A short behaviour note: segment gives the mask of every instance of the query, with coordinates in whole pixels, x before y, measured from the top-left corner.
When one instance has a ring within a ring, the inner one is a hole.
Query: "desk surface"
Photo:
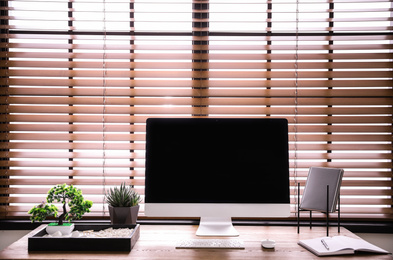
[[[295,227],[271,226],[235,226],[241,235],[237,237],[245,242],[245,249],[175,249],[175,241],[182,239],[189,239],[198,238],[195,234],[197,226],[185,225],[142,225],[139,239],[131,252],[28,252],[27,247],[28,237],[36,233],[38,229],[34,230],[11,245],[0,252],[0,259],[109,259],[113,258],[120,259],[132,259],[136,260],[145,259],[153,260],[167,259],[175,260],[194,259],[218,259],[222,260],[229,259],[239,259],[243,260],[254,259],[300,259],[304,260],[311,259],[321,259],[297,244],[300,239],[305,239],[326,236],[326,229],[322,227],[315,227],[311,230],[307,227],[302,227],[298,235]],[[386,255],[356,254],[358,255],[346,256],[322,257],[332,259],[361,259],[393,259],[392,255]],[[260,241],[267,238],[277,241],[275,249],[262,249]],[[358,238],[356,235],[342,227],[340,235],[344,235]],[[336,227],[331,227],[330,236],[338,235]]]

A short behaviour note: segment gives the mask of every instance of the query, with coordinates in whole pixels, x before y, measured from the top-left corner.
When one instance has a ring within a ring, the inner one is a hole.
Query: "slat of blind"
[[[380,178],[388,178],[390,174],[388,171],[379,171],[373,170],[372,172],[368,171],[358,170],[359,171],[353,170],[351,171],[347,171],[346,176],[346,178],[365,178],[369,177]],[[388,189],[363,191],[359,190],[354,190],[353,187],[350,189],[342,189],[341,192],[342,195],[362,195],[365,197],[378,193],[381,195],[388,195],[393,193]],[[308,176],[308,171],[301,170],[297,171],[298,177],[300,177],[304,178]]]
[[[82,123],[100,123],[100,118],[103,119],[98,115],[94,116],[94,115],[87,116],[79,115],[75,115],[71,116],[67,115],[48,115],[44,117],[36,115],[27,115],[23,116],[22,115],[18,116],[10,116],[9,119],[15,122],[26,122],[33,123],[31,122],[49,123],[47,122],[65,123],[69,122],[71,119],[75,122]],[[130,118],[125,115],[119,116],[113,116],[108,119],[107,123],[142,123],[147,117],[140,117],[138,121],[136,118]],[[310,116],[302,118],[299,123],[331,123],[324,120],[317,116],[313,117]],[[369,130],[373,129],[377,132],[382,131],[386,132],[389,128],[389,126],[377,126],[375,127],[368,127]],[[166,114],[166,117],[187,117],[187,114]],[[352,127],[356,130],[362,132],[368,131],[367,128],[360,128]],[[280,115],[275,115],[271,117],[284,117],[288,119],[294,119],[291,117]],[[260,114],[255,117],[263,117],[267,116],[267,114]],[[207,109],[200,108],[199,111],[207,112]],[[228,115],[228,113],[223,113],[219,115]],[[158,117],[165,117],[165,115],[161,115]],[[154,117],[152,115],[148,117]],[[217,114],[216,117],[220,117]],[[250,117],[250,114],[247,115]]]
[[[153,50],[157,51],[164,50],[183,51],[196,49],[201,50],[255,50],[259,51],[266,50],[295,50],[296,47],[292,45],[283,45],[282,37],[276,39],[281,42],[277,45],[255,46],[249,46],[241,44],[241,40],[238,40],[231,45],[220,45],[216,44],[207,46],[208,45],[202,45],[197,47],[193,47],[189,45],[178,46],[168,45],[142,45],[112,44],[108,46],[108,50],[131,50],[140,51]],[[77,49],[83,49],[100,50],[103,46],[95,43],[92,38],[84,40],[88,42],[81,44],[61,44],[54,42],[60,39],[55,36],[50,36],[54,43],[53,44],[37,43],[16,43],[8,44],[7,47],[14,48],[37,49],[47,50],[48,49],[57,50],[74,48]],[[390,49],[392,44],[380,44],[360,43],[355,46],[349,46],[344,44],[338,45],[330,45],[326,43],[319,45],[300,45],[297,50],[357,50]],[[98,56],[98,53],[82,53],[68,54],[60,52],[48,53],[46,57],[59,58],[65,57],[84,58],[93,58]],[[10,38],[15,39],[43,39],[33,35],[26,35],[25,37],[21,37],[18,35],[10,35]],[[40,53],[39,52],[35,54],[33,53],[23,57],[33,58],[38,57]],[[117,58],[121,59],[121,56],[115,53],[110,53],[110,58]],[[15,53],[10,57],[22,57],[21,53]],[[140,37],[128,37],[129,40],[137,39]],[[260,41],[263,39],[254,37],[253,40]],[[68,37],[68,39],[78,39],[78,37]],[[0,46],[4,48],[5,44],[1,43]],[[122,36],[121,40],[128,39]],[[264,41],[270,40],[269,38],[265,38]],[[125,55],[131,55],[130,53]],[[321,41],[326,39],[321,39]]]
[[[350,140],[354,141],[359,140],[377,141],[390,140],[385,137],[390,134],[390,130],[388,124],[377,126],[370,126],[363,128],[360,130],[353,126],[342,126],[338,125],[332,126],[328,125],[331,121],[327,122],[321,119],[320,122],[325,124],[325,126],[304,126],[300,127],[301,131],[305,133],[310,132],[339,132],[339,133],[329,137],[329,140],[338,140],[336,141]],[[53,125],[52,128],[46,128],[42,124],[40,128],[30,124],[25,129],[23,124],[18,128],[14,127],[11,129],[22,130],[28,130],[33,131],[35,130],[43,132],[48,131],[62,131],[85,132],[90,129],[86,126],[85,128],[81,127],[72,127],[65,124],[57,125]],[[123,125],[108,127],[115,132],[133,131],[137,128],[131,128]],[[44,138],[44,136],[40,135],[28,137],[24,134],[8,134],[17,139],[17,138],[34,140],[34,138]],[[63,134],[53,134],[53,137],[47,137],[47,139],[54,138],[69,138],[73,137],[72,133],[67,135]],[[143,139],[143,134],[135,135],[123,134],[122,138],[134,137],[139,140]],[[356,130],[359,131],[359,134],[350,136],[346,135],[340,135],[340,133],[353,132]],[[314,134],[315,140],[327,140],[325,135],[320,136]],[[309,140],[313,138],[309,135],[304,136],[300,136],[301,140]],[[99,131],[99,125],[96,125],[91,131]],[[366,135],[367,132],[380,133],[377,135]],[[74,137],[78,138],[89,138],[82,135]],[[381,121],[385,123],[390,123],[387,121]],[[293,133],[288,134],[292,137]],[[317,122],[311,120],[308,122]],[[6,137],[3,133],[1,136]],[[385,133],[385,136],[380,134]],[[367,122],[364,119],[363,122]],[[109,134],[110,137],[112,134]]]
[[[345,27],[320,27],[304,28],[300,30],[303,32],[328,31],[334,31],[338,32],[343,31],[363,31],[361,32],[368,31],[372,32],[377,31],[388,31],[393,29],[393,26],[388,26],[384,27],[365,27],[361,28]],[[8,26],[0,25],[0,29],[15,30],[32,30],[32,27],[24,26]],[[67,30],[78,31],[77,27],[68,26],[70,27],[64,27],[60,28],[56,27],[47,28],[53,30]],[[136,29],[133,27],[123,27],[120,31],[133,31]],[[197,28],[199,29],[194,29],[194,31],[205,32],[209,29]],[[285,32],[287,29],[280,28],[275,30],[278,32]],[[248,33],[260,32],[263,30],[249,30]],[[272,28],[266,28],[263,31],[272,31]],[[169,32],[179,32],[176,30],[166,30]],[[155,32],[152,30],[148,30],[148,29],[144,32]],[[379,10],[388,12],[392,10],[387,9],[385,10]],[[130,21],[124,20],[123,23],[126,23]],[[170,22],[174,24],[179,21]],[[108,25],[111,21],[107,21]],[[167,28],[172,28],[171,26]],[[322,11],[319,13],[323,13]],[[316,12],[312,12],[315,14]]]
[[[279,61],[288,60],[295,60],[294,54],[261,54],[257,53],[253,54],[215,54],[211,53],[207,54],[178,53],[178,54],[157,53],[153,55],[149,53],[134,53],[132,54],[124,54],[124,56],[117,54],[108,55],[111,57],[109,58],[137,59],[141,59],[145,60],[149,59],[154,60],[188,60],[197,58],[205,60],[209,59],[216,60],[248,60],[252,61],[259,60],[275,60]],[[299,54],[299,60],[322,60],[335,59],[340,60],[357,59],[361,60],[370,59],[392,59],[393,54],[387,53],[363,53],[362,56],[350,53],[317,53],[313,54]],[[16,48],[24,48],[29,49],[32,47],[24,46],[19,47],[17,46],[13,46]],[[59,49],[68,49],[67,46],[59,46]],[[99,58],[100,54],[96,54],[94,57]],[[93,57],[93,54],[88,55]]]
[[[93,97],[94,89],[87,89],[84,91],[68,91],[68,89],[60,89],[56,88],[48,92],[44,89],[42,90],[35,88],[33,90],[27,89],[23,91],[24,95],[39,95],[41,102],[36,104],[74,104],[72,105],[84,104],[99,105],[102,101],[102,97]],[[173,98],[169,101],[164,99],[158,99],[154,97],[122,98],[108,96],[110,94],[114,96],[122,95],[126,96],[131,94],[126,90],[117,92],[112,90],[107,90],[107,95],[106,100],[108,104],[117,105],[168,105],[169,103],[175,105],[189,105],[191,97],[181,97]],[[202,100],[203,104],[220,105],[295,105],[294,98],[276,98],[272,99],[267,97],[219,97],[221,98],[209,97],[209,102]],[[393,99],[388,97],[375,98],[367,97],[363,98],[355,97],[353,98],[346,98],[334,99],[322,98],[304,99],[298,100],[298,105],[382,105],[388,105],[392,104]],[[17,97],[13,98],[8,98],[15,104],[22,104],[27,103],[34,104],[34,100],[21,97]],[[52,92],[59,95],[59,97],[55,97],[47,98]],[[73,96],[77,94],[79,96],[71,98],[63,97],[68,95]],[[60,93],[66,93],[61,95]]]
[[[0,185],[56,185],[58,181],[60,181],[68,184],[79,185],[100,185],[102,181],[95,178],[91,179],[70,179],[65,177],[63,178],[60,177],[56,179],[48,179],[42,180],[32,179],[26,178],[22,179],[0,180]],[[391,187],[391,183],[388,181],[382,181],[374,180],[376,181],[364,180],[360,180],[358,181],[354,180],[352,181],[345,181],[343,184],[344,186],[349,187],[353,186],[356,187],[369,187],[371,186],[376,188]],[[138,179],[131,179],[128,183],[132,185],[144,185],[144,180]],[[109,180],[107,185],[117,185],[115,180]],[[305,181],[300,181],[300,182],[304,187]]]
[[[85,149],[89,149],[93,150],[102,149],[102,145],[96,143],[72,142],[74,143],[58,142],[54,141],[49,143],[45,142],[32,142],[14,143],[7,146],[8,147],[1,146],[2,148],[17,149]],[[332,150],[343,151],[363,151],[387,150],[390,148],[389,144],[376,144],[372,143],[368,144],[329,144],[317,143],[315,144],[299,144],[298,146],[303,149],[312,150]],[[106,145],[108,150],[142,150],[144,144],[113,143],[109,143]],[[315,143],[315,138],[311,140],[310,139],[302,138],[303,141],[314,141]],[[347,140],[347,142],[354,142],[352,138]],[[368,139],[363,139],[362,142],[370,141]],[[290,149],[294,149],[294,145],[290,145]],[[358,142],[359,142],[359,139],[354,139]]]
[[[38,134],[34,133],[27,136],[22,133],[20,134],[11,134],[8,136],[14,140],[68,140],[90,141],[93,140],[97,141],[102,140],[102,134],[93,134],[89,133],[73,134],[44,133]],[[115,134],[106,134],[105,140],[110,141],[127,141],[131,139],[138,141],[146,139],[143,134],[121,134],[117,133]]]
[[[342,41],[357,41],[356,45],[362,44],[362,41],[372,41],[368,43],[378,47],[378,42],[374,41],[391,40],[393,36],[388,34],[362,35],[330,35],[316,34],[307,36],[301,35],[298,36],[299,41],[303,43],[311,41],[337,41],[338,43]],[[250,41],[275,41],[279,42],[292,41],[296,41],[296,35],[290,35],[286,36],[280,35],[247,35],[237,36],[231,34],[224,38],[216,35],[200,36],[201,41],[214,40],[220,42],[225,42],[228,40],[241,42]],[[8,34],[0,34],[4,38],[8,37],[11,39],[26,39],[66,40],[70,39],[81,40],[102,40],[104,37],[100,34],[94,35],[77,34],[72,36],[64,34],[32,34],[28,32],[21,34],[14,34],[12,31]],[[172,36],[161,36],[154,37],[154,36],[139,35],[118,35],[117,38],[127,40],[134,40],[139,39],[148,42],[147,46],[151,47],[153,44],[156,49],[167,48],[172,48],[170,47],[162,47],[162,45],[156,45],[155,41],[158,39],[163,42],[176,42],[176,40],[192,40],[192,37],[188,35],[176,35],[176,39]],[[88,55],[95,55],[96,57],[100,54],[80,53],[71,54],[63,53],[67,55],[87,55],[84,57],[92,57]],[[121,57],[119,54],[113,53],[108,53],[112,59],[114,56]],[[35,53],[30,53],[25,57],[31,57]],[[271,48],[268,46],[261,46],[261,48]],[[138,46],[132,47],[128,46],[127,48],[138,48]],[[380,17],[389,15],[385,13]],[[197,46],[197,48],[203,48],[203,46]],[[10,55],[18,55],[16,52]],[[325,42],[321,45],[329,44]],[[294,46],[288,48],[294,49]],[[391,20],[390,16],[387,20]],[[282,43],[278,43],[279,47]],[[180,46],[180,48],[188,48],[184,47]],[[382,1],[386,4],[387,1]],[[44,56],[47,57],[54,57],[52,56]],[[361,19],[368,18],[362,17]]]
[[[244,97],[246,98],[237,97],[233,98],[229,97],[224,97],[218,98],[210,97],[209,102],[205,101],[204,105],[240,105],[274,105],[278,106],[295,105],[294,99],[290,98],[276,98],[272,99],[268,97]],[[342,98],[338,99],[318,98],[304,98],[298,101],[299,105],[348,105],[388,105],[392,104],[393,99],[389,98],[370,98],[359,98],[356,97],[352,98]],[[184,97],[172,98],[169,103],[168,100],[148,97],[130,98],[106,97],[107,103],[113,105],[145,105],[149,106],[154,105],[181,105],[192,105],[192,97]],[[83,95],[76,97],[71,98],[67,97],[55,97],[47,98],[46,96],[50,95],[50,91],[45,94],[40,94],[40,104],[71,104],[75,105],[88,103],[92,105],[98,105],[102,103],[102,98],[89,95],[89,91],[87,89]],[[8,98],[15,104],[33,103],[31,99],[20,97]],[[52,92],[58,94],[59,89],[56,89]],[[34,93],[41,93],[39,90]]]
[[[0,203],[36,203],[36,201],[41,199],[41,197],[40,196],[37,196],[33,197],[20,197],[4,198],[0,198]],[[362,204],[373,205],[385,205],[390,203],[389,199],[380,199],[377,198],[373,199],[365,199]],[[344,199],[340,202],[345,204],[358,205],[362,203],[358,201],[360,200],[352,199]],[[84,194],[85,199],[87,199],[93,201],[93,203],[101,203],[100,199],[93,196],[85,195]]]
[[[14,158],[70,158],[102,158],[102,152],[96,151],[90,152],[92,151],[86,152],[56,152],[51,151],[53,152],[42,153],[36,154],[38,153],[30,152],[11,152],[10,155]],[[110,159],[114,159],[118,158],[121,159],[136,158],[143,159],[144,157],[144,153],[138,153],[128,152],[130,151],[124,152],[116,151],[116,153],[110,154],[105,156],[105,158]]]
[[[371,180],[343,180],[344,183],[341,185],[344,185],[346,187],[362,187],[360,186],[367,187],[383,187],[390,186],[389,181],[377,180],[369,181]],[[301,181],[299,182],[304,185],[301,186],[304,186],[305,182],[306,181]]]
[[[390,98],[391,89],[373,89],[359,88],[354,94],[354,90],[341,88],[329,89],[327,87],[324,89],[298,89],[298,96],[301,97],[353,97],[366,97],[381,96],[386,98]],[[260,88],[233,88],[229,89],[223,88],[209,88],[209,95],[213,97],[265,97],[271,96],[278,97],[290,97],[293,93],[293,89],[288,88],[278,89],[268,89],[267,87]],[[158,87],[154,89],[148,88],[141,88],[129,90],[127,95],[134,96],[140,95],[143,96],[163,96],[173,94],[174,96],[183,97],[192,97],[195,90],[186,87],[177,89],[171,89]],[[39,100],[30,100],[31,103],[41,102]],[[23,101],[27,103],[30,101]]]
[[[18,124],[16,123],[9,127],[9,131],[23,131],[21,130],[30,131],[36,131],[43,132],[41,131],[49,132],[56,131],[79,132],[102,132],[102,125],[98,124],[82,124],[74,125],[66,124],[49,125],[25,124]],[[105,128],[110,132],[140,132],[145,131],[145,127],[138,125],[131,125],[117,124],[115,125],[109,125]]]
[[[351,196],[388,196],[392,195],[392,191],[385,189],[369,189],[365,190],[361,188],[356,189],[342,189],[341,192],[342,195]],[[11,188],[7,191],[17,195],[36,194],[45,195],[48,190],[46,187],[42,187],[38,188],[39,187],[32,188],[28,186],[23,188]],[[83,194],[100,194],[103,190],[99,188],[89,187],[88,186],[83,189]],[[144,193],[144,189],[140,189],[136,188],[136,190],[142,194]],[[6,192],[7,190],[3,188],[0,188],[0,192]]]
[[[131,177],[129,176],[138,177],[144,177],[144,170],[136,170],[114,169],[108,169],[106,172],[107,175],[113,177]],[[57,176],[96,176],[103,172],[99,170],[56,170]],[[34,170],[27,171],[21,170],[15,170],[9,171],[10,176],[47,176],[53,176],[53,170],[38,170],[40,171]],[[43,194],[44,194],[48,191],[44,191]],[[99,192],[103,191],[101,189]]]
[[[183,95],[180,89],[176,90],[181,94],[174,93],[172,89],[178,87],[184,88],[186,87],[207,86],[208,82],[202,81],[197,83],[189,80],[181,80],[181,79],[171,82],[159,80],[108,80],[108,83],[113,87],[133,87],[137,86],[142,87],[160,87],[173,88],[170,90],[165,91],[172,91],[172,96],[178,96]],[[353,87],[388,87],[390,80],[369,80],[365,79],[361,82],[357,81],[357,83],[346,80],[336,80],[332,81],[322,80],[301,80],[297,81],[302,84],[303,87]],[[90,80],[79,79],[69,80],[61,79],[44,81],[32,78],[33,79],[10,79],[9,82],[16,86],[50,86],[54,87],[59,86],[66,86],[71,85],[81,87],[97,86],[100,82],[99,80],[89,79]],[[230,81],[215,81],[209,82],[210,87],[223,87],[228,88],[241,87],[247,89],[247,88],[266,87],[280,87],[284,88],[293,87],[293,85],[288,85],[288,80],[267,81],[265,80],[248,80],[243,82],[237,79],[234,79]],[[109,89],[108,93],[114,93],[118,92],[131,96],[137,91],[145,91],[146,93],[141,96],[152,96],[153,94],[148,92],[151,89],[121,89],[123,90],[115,89],[113,90]],[[82,89],[78,90],[65,90],[59,88],[58,90],[61,94],[67,91],[72,95],[71,93],[75,93],[87,91]],[[92,94],[99,92],[91,88]],[[19,90],[12,90],[9,92],[19,92]],[[30,90],[30,92],[37,92],[34,90]],[[161,93],[157,93],[159,96]]]
[[[95,160],[84,161],[80,160],[68,161],[31,161],[25,160],[27,161],[13,161],[6,164],[0,163],[1,166],[18,167],[63,167],[102,167],[102,162]],[[106,160],[106,167],[121,167],[125,168],[144,167],[144,163],[139,163],[132,161],[128,161],[124,160],[123,162],[113,162],[110,160]],[[20,180],[11,181],[12,180],[4,182],[13,185],[21,184]],[[96,185],[102,184],[102,180],[96,180]],[[39,185],[39,179],[38,182],[36,185]],[[27,182],[22,182],[25,184]]]
[[[257,70],[272,69],[293,69],[292,64],[286,62],[278,63],[272,62],[268,64],[264,63],[258,63],[252,62],[248,63],[244,62],[241,64],[231,62],[211,64],[202,63],[194,65],[190,62],[174,62],[167,65],[166,69],[209,69],[253,69]],[[80,62],[46,61],[11,61],[13,62],[1,63],[2,66],[14,67],[33,68],[93,68],[102,69],[102,63],[98,62]],[[326,62],[298,62],[298,69],[346,69],[363,68],[361,69],[370,68],[390,68],[393,66],[388,62],[342,62],[333,64]],[[107,68],[116,69],[127,68],[131,67],[137,69],[159,69],[162,64],[156,63],[140,63],[118,62],[114,61],[107,63]],[[136,71],[135,74],[141,76],[149,72],[147,71]],[[167,76],[172,71],[167,71],[162,74]],[[180,70],[176,73],[187,72]],[[22,72],[18,72],[20,77]]]
[[[377,208],[369,207],[371,208],[363,207],[353,207],[349,208],[342,208],[340,213],[344,216],[348,216],[349,220],[354,218],[357,219],[362,218],[368,219],[377,218],[388,218],[391,213],[393,212],[391,208]],[[0,206],[0,213],[8,212],[11,217],[23,217],[25,213],[30,209],[28,206],[10,206],[6,207],[4,206]],[[95,204],[91,210],[90,217],[97,216],[102,218],[102,214],[100,211],[100,207]],[[318,212],[315,214],[313,214],[313,218],[318,218]],[[361,214],[368,214],[365,216]]]
[[[383,17],[357,18],[350,17],[348,18],[322,18],[314,17],[300,22],[306,22],[310,23],[311,22],[365,22],[386,21],[390,21],[390,18]],[[294,23],[297,21],[292,18],[282,19],[276,19],[266,18],[259,21],[282,23]],[[22,16],[13,16],[11,17],[7,16],[3,16],[3,19],[8,19],[25,21],[29,21],[33,22],[38,20],[36,19],[32,19],[26,18]],[[50,18],[42,17],[39,21],[73,21],[76,19],[70,18]],[[106,19],[106,23],[117,22],[131,22],[136,20],[133,18],[126,18],[122,18],[114,19]],[[90,19],[81,17],[80,21],[87,22],[101,22],[101,19]],[[203,22],[208,22],[210,19],[200,19],[192,21]],[[138,19],[137,21],[142,22],[154,22],[151,20]],[[186,22],[188,21],[184,19],[185,20],[180,20],[172,21],[173,23]],[[231,22],[231,20],[225,20],[225,22]],[[9,28],[8,26],[4,28]],[[73,28],[72,26],[68,28]]]
[[[384,21],[389,21],[389,19],[384,17],[380,17],[364,18],[363,19],[357,18],[353,18],[317,18],[307,19],[307,22],[364,22],[369,21],[367,22]],[[273,19],[267,18],[261,21],[271,22],[273,21],[277,23],[294,23],[297,21],[294,19]],[[25,21],[36,21],[36,19],[25,18],[22,16],[11,16],[13,17],[6,16],[2,16],[3,19],[9,19]],[[74,18],[57,18],[47,19],[44,17],[39,20],[42,21],[74,21]],[[109,19],[105,20],[109,23],[114,22],[131,22],[136,20],[132,18],[128,18],[120,19]],[[97,19],[96,20],[92,19],[85,19],[81,18],[81,21],[86,22],[101,22],[101,20]],[[198,19],[197,22],[205,22],[209,21],[209,19]],[[153,22],[150,20],[137,19],[142,22]],[[178,20],[172,22],[187,22],[187,20]],[[230,20],[226,20],[225,22],[230,22]]]
[[[7,167],[98,167],[102,166],[102,162],[89,160],[89,161],[78,160],[70,161],[29,161],[12,161],[4,163],[1,161],[0,166]],[[375,168],[390,168],[390,162],[372,162],[374,161],[367,162],[363,161],[357,162],[325,162],[318,160],[313,161],[311,160],[307,162],[298,162],[296,166],[303,168],[308,168],[313,166],[318,167],[346,168],[360,169]],[[109,167],[125,167],[129,168],[140,167],[144,167],[144,163],[135,161],[122,161],[122,162],[107,160],[106,165]],[[5,183],[16,183],[9,180],[2,182]],[[385,181],[387,182],[383,182],[385,186],[390,181]],[[291,167],[294,167],[294,164],[290,164]],[[387,187],[391,187],[390,183]],[[19,183],[18,180],[14,180]],[[102,183],[101,179],[99,183]],[[371,181],[369,184],[373,184]]]
[[[259,51],[264,50],[295,50],[296,47],[292,45],[284,45],[282,39],[278,38],[281,42],[277,45],[255,46],[249,46],[241,44],[241,40],[237,40],[237,44],[229,45],[202,45],[197,47],[198,50],[255,50]],[[363,50],[386,49],[390,49],[392,44],[371,44],[367,43],[361,44],[361,43],[354,46],[349,46],[344,44],[338,45],[330,45],[326,44],[316,45],[302,45],[298,47],[298,50]],[[140,51],[153,50],[157,51],[162,50],[174,51],[183,50],[193,50],[194,48],[188,45],[179,46],[175,45],[141,45],[137,46],[131,45],[118,45],[110,45],[108,49],[117,50],[133,50]],[[21,43],[19,44],[14,44],[8,45],[8,47],[19,48],[46,49],[60,49],[75,48],[75,45],[63,44],[46,44],[46,45],[38,43],[34,44]],[[83,58],[93,58],[98,56],[98,53],[80,53],[70,54],[58,52],[47,53],[47,58],[62,58],[66,57]],[[45,54],[39,52],[37,53],[32,53],[25,56],[20,53],[15,53],[11,54],[11,57],[37,58]],[[77,45],[78,49],[95,49],[99,50],[102,46],[90,44],[83,44]],[[42,38],[35,35],[29,35],[25,37],[21,37],[18,35],[10,35],[10,38],[14,39],[44,39]],[[121,56],[114,53],[109,53],[110,57],[121,59]],[[78,35],[73,37],[67,37],[70,39],[78,39]],[[147,65],[145,62],[141,64],[135,64],[136,66]],[[52,40],[59,40],[54,36],[50,36]],[[130,37],[129,41],[139,37]],[[0,46],[5,47],[4,42]],[[266,37],[265,41],[270,40]],[[86,39],[91,41],[93,39]],[[122,39],[128,39],[123,37]]]
[[[373,172],[361,171],[351,171],[346,173],[346,177],[359,178],[390,178],[390,173],[386,171],[385,172],[371,171]],[[144,177],[144,170],[118,170],[120,169],[110,170],[110,169],[105,173],[109,176],[118,177],[126,177],[133,176]],[[67,170],[58,170],[57,173],[58,176],[96,176],[102,172],[98,170],[73,170],[75,171]],[[53,176],[53,170],[42,170],[37,171],[31,170],[32,171],[15,170],[9,171],[10,176]],[[361,195],[365,196],[372,195],[376,195],[366,191],[362,192],[358,190],[353,193],[353,189],[348,190],[343,190],[341,195]],[[385,189],[386,190],[378,190],[382,192],[380,193],[378,192],[379,195],[388,195],[392,193]],[[298,176],[303,178],[307,177],[307,172],[298,172]],[[48,191],[44,191],[43,194],[44,194]]]
[[[331,159],[354,159],[375,160],[380,159],[391,160],[393,155],[385,153],[364,154],[356,153],[351,155],[340,153],[332,153],[328,154],[320,153],[317,151],[313,153],[302,153],[296,156],[296,158],[301,159],[320,159],[324,160]],[[84,159],[91,158],[102,158],[102,153],[94,152],[75,152],[69,153],[63,152],[39,153],[39,154],[32,152],[15,152],[8,154],[14,158],[55,158],[59,159],[66,158],[80,158]],[[144,159],[144,153],[120,153],[117,151],[115,155],[109,156],[105,156],[106,159]],[[289,158],[294,159],[294,155],[290,154]]]
[[[36,114],[45,113],[62,114],[66,113],[81,114],[102,114],[102,109],[96,107],[74,106],[70,107],[66,106],[32,106],[29,105],[25,106],[9,106],[9,113],[32,113]],[[320,108],[299,108],[298,112],[305,115],[316,114],[329,114],[334,115],[351,114],[353,115],[358,114],[362,115],[371,114],[377,115],[378,114],[387,114],[391,112],[391,108],[387,107],[363,108],[334,108],[324,107]],[[237,113],[252,114],[289,114],[293,112],[293,108],[279,107],[267,107],[263,106],[255,107],[236,107],[226,107],[232,104],[225,104],[224,107],[211,107],[208,109],[210,113],[230,113],[232,114],[238,111]],[[168,114],[177,113],[183,114],[192,112],[189,107],[162,108],[158,111],[157,107],[146,106],[144,107],[117,107],[107,107],[106,112],[109,114],[149,114],[164,113]],[[190,103],[186,105],[192,105],[192,101]]]
[[[262,71],[246,72],[242,71],[236,72],[231,71],[223,72],[215,71],[217,72],[204,72],[196,73],[192,71],[165,71],[161,72],[157,72],[150,78],[172,78],[176,77],[181,78],[189,78],[197,76],[207,78],[288,78],[293,79],[293,72],[266,72]],[[298,78],[348,78],[349,76],[355,78],[389,78],[391,71],[380,71],[366,70],[364,71],[348,71],[326,72],[298,72]],[[42,71],[24,70],[10,70],[8,75],[18,77],[36,77],[40,76],[53,77],[96,77],[103,74],[99,71],[78,71],[66,72],[61,70],[57,71],[50,71],[46,73],[42,73]],[[147,77],[153,73],[150,71],[138,71],[132,72],[119,70],[118,72],[113,70],[107,73],[108,78],[133,78],[138,77],[140,78]],[[56,80],[54,78],[52,83],[48,82],[49,84],[54,85]]]
[[[84,142],[66,142],[55,141],[51,142],[29,142],[13,143],[8,145],[7,147],[1,146],[2,148],[17,149],[35,149],[40,150],[57,149],[61,149],[68,150],[72,149],[79,150],[77,149],[95,150],[99,150],[103,148],[102,143],[94,142],[96,143]],[[106,149],[111,150],[140,150],[144,149],[144,144],[140,143],[106,143]]]

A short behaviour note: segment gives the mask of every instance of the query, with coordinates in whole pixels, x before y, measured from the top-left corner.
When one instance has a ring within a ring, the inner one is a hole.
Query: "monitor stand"
[[[239,234],[232,224],[232,220],[231,217],[201,217],[199,227],[196,233],[197,236],[239,236]]]

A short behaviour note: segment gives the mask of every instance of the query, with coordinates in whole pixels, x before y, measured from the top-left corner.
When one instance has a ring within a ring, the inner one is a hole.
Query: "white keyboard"
[[[209,248],[214,249],[212,248],[227,249],[244,249],[244,243],[242,240],[236,239],[189,239],[185,240],[177,241],[176,246],[177,249],[198,249]]]

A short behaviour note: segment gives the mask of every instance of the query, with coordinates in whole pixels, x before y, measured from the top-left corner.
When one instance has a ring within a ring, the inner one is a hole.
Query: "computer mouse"
[[[262,247],[267,249],[271,249],[275,247],[275,241],[273,240],[265,239],[267,240],[262,240],[261,243]]]

